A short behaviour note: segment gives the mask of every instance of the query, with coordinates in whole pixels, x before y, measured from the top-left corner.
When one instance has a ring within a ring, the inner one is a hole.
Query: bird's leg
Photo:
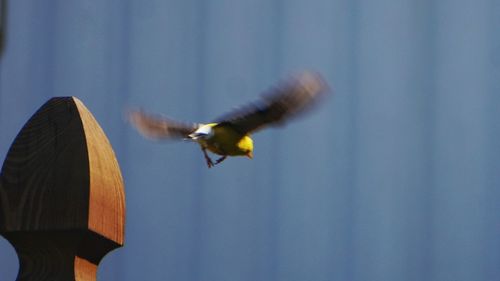
[[[210,168],[214,166],[215,165],[212,160],[208,155],[206,151],[206,148],[202,147],[202,150],[207,164],[208,168]]]
[[[216,160],[215,165],[219,164],[220,163],[226,159],[227,157],[227,155],[225,155]]]

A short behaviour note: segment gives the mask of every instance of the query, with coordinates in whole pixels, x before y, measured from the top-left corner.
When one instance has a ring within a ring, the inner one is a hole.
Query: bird
[[[306,71],[279,82],[268,91],[263,93],[258,100],[235,109],[210,122],[204,123],[193,123],[181,122],[162,115],[149,113],[141,109],[127,110],[126,117],[131,125],[141,134],[148,139],[157,140],[175,139],[191,141],[199,144],[204,156],[207,166],[211,168],[222,162],[229,156],[243,156],[253,159],[254,143],[250,135],[267,127],[282,126],[288,121],[308,111],[330,92],[330,88],[318,72]],[[207,150],[221,157],[214,161],[208,154]]]

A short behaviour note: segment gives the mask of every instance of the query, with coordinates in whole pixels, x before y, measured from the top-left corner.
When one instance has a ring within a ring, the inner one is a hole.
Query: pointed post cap
[[[20,267],[19,280],[95,280],[95,273],[98,264],[104,255],[124,243],[125,200],[123,181],[118,163],[111,146],[103,131],[92,115],[79,99],[72,97],[57,97],[49,100],[32,116],[19,133],[8,152],[0,174],[0,233],[15,247],[20,259]],[[50,275],[42,278],[39,274]]]

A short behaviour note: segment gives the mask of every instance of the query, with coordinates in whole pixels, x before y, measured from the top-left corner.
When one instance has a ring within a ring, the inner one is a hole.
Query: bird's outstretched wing
[[[263,94],[260,100],[249,105],[239,108],[232,112],[221,117],[216,122],[222,125],[229,125],[242,134],[254,132],[267,126],[278,125],[282,124],[289,119],[309,109],[323,96],[329,92],[328,86],[318,73],[310,72],[306,72],[280,84],[267,93]]]
[[[178,122],[162,116],[156,115],[148,114],[140,110],[129,110],[126,114],[128,121],[144,136],[151,139],[176,139],[187,138],[189,134],[193,132],[198,128],[198,124],[193,124]]]

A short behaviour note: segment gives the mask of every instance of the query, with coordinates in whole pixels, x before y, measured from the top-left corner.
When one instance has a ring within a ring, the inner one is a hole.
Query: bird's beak
[[[252,159],[253,157],[253,152],[249,152],[245,155],[249,158]]]

